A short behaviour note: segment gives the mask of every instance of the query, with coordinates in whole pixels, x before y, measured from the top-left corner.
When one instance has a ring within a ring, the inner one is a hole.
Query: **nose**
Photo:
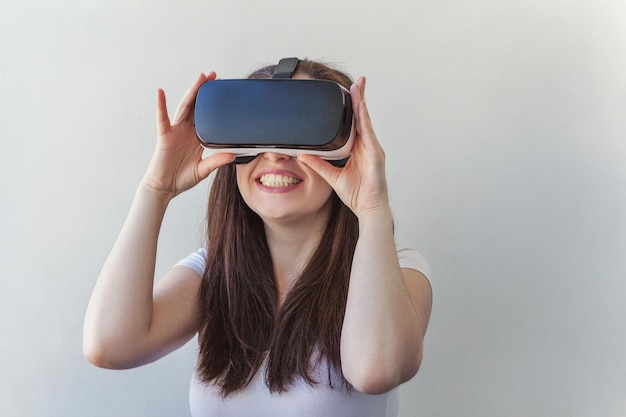
[[[274,152],[266,152],[264,153],[263,154],[263,158],[271,162],[275,162],[291,160],[292,156],[285,154]]]

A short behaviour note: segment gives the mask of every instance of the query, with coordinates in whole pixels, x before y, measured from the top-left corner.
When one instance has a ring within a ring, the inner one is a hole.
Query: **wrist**
[[[153,186],[149,182],[142,180],[137,190],[136,194],[138,198],[145,199],[149,200],[155,203],[164,208],[168,206],[170,201],[175,197],[174,193],[163,190]]]
[[[359,223],[359,227],[360,231],[369,226],[375,226],[378,228],[389,228],[393,231],[393,215],[389,204],[385,204],[366,210],[362,211],[357,215]]]

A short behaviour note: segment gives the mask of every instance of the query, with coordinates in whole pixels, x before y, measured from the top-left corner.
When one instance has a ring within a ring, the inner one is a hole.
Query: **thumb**
[[[330,185],[334,188],[338,178],[342,170],[325,161],[319,157],[314,155],[304,154],[297,155],[297,159],[312,169],[318,174]]]
[[[211,155],[204,159],[199,162],[198,167],[198,175],[201,180],[209,176],[210,173],[216,169],[231,162],[235,159],[234,155],[230,153],[217,153]]]

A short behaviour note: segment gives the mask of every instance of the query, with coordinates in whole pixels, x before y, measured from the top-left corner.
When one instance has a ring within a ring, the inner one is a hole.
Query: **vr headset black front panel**
[[[349,92],[336,83],[322,80],[267,79],[235,79],[210,81],[202,85],[197,96],[195,110],[196,132],[201,143],[208,148],[278,148],[302,150],[332,151],[345,145],[351,133],[352,111]]]

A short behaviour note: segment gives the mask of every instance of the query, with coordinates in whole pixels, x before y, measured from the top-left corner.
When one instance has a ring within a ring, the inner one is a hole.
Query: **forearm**
[[[138,189],[126,220],[100,273],[87,308],[84,325],[84,348],[87,355],[100,356],[106,351],[127,352],[127,348],[148,335],[152,319],[154,274],[158,236],[163,217],[169,200],[142,185]]]
[[[418,315],[413,304],[398,262],[393,232],[393,222],[390,209],[386,207],[361,216],[359,220],[360,233],[354,256],[347,302],[341,340],[342,367],[347,379],[359,389],[366,391],[379,392],[388,390],[412,377],[419,365],[422,337]]]

